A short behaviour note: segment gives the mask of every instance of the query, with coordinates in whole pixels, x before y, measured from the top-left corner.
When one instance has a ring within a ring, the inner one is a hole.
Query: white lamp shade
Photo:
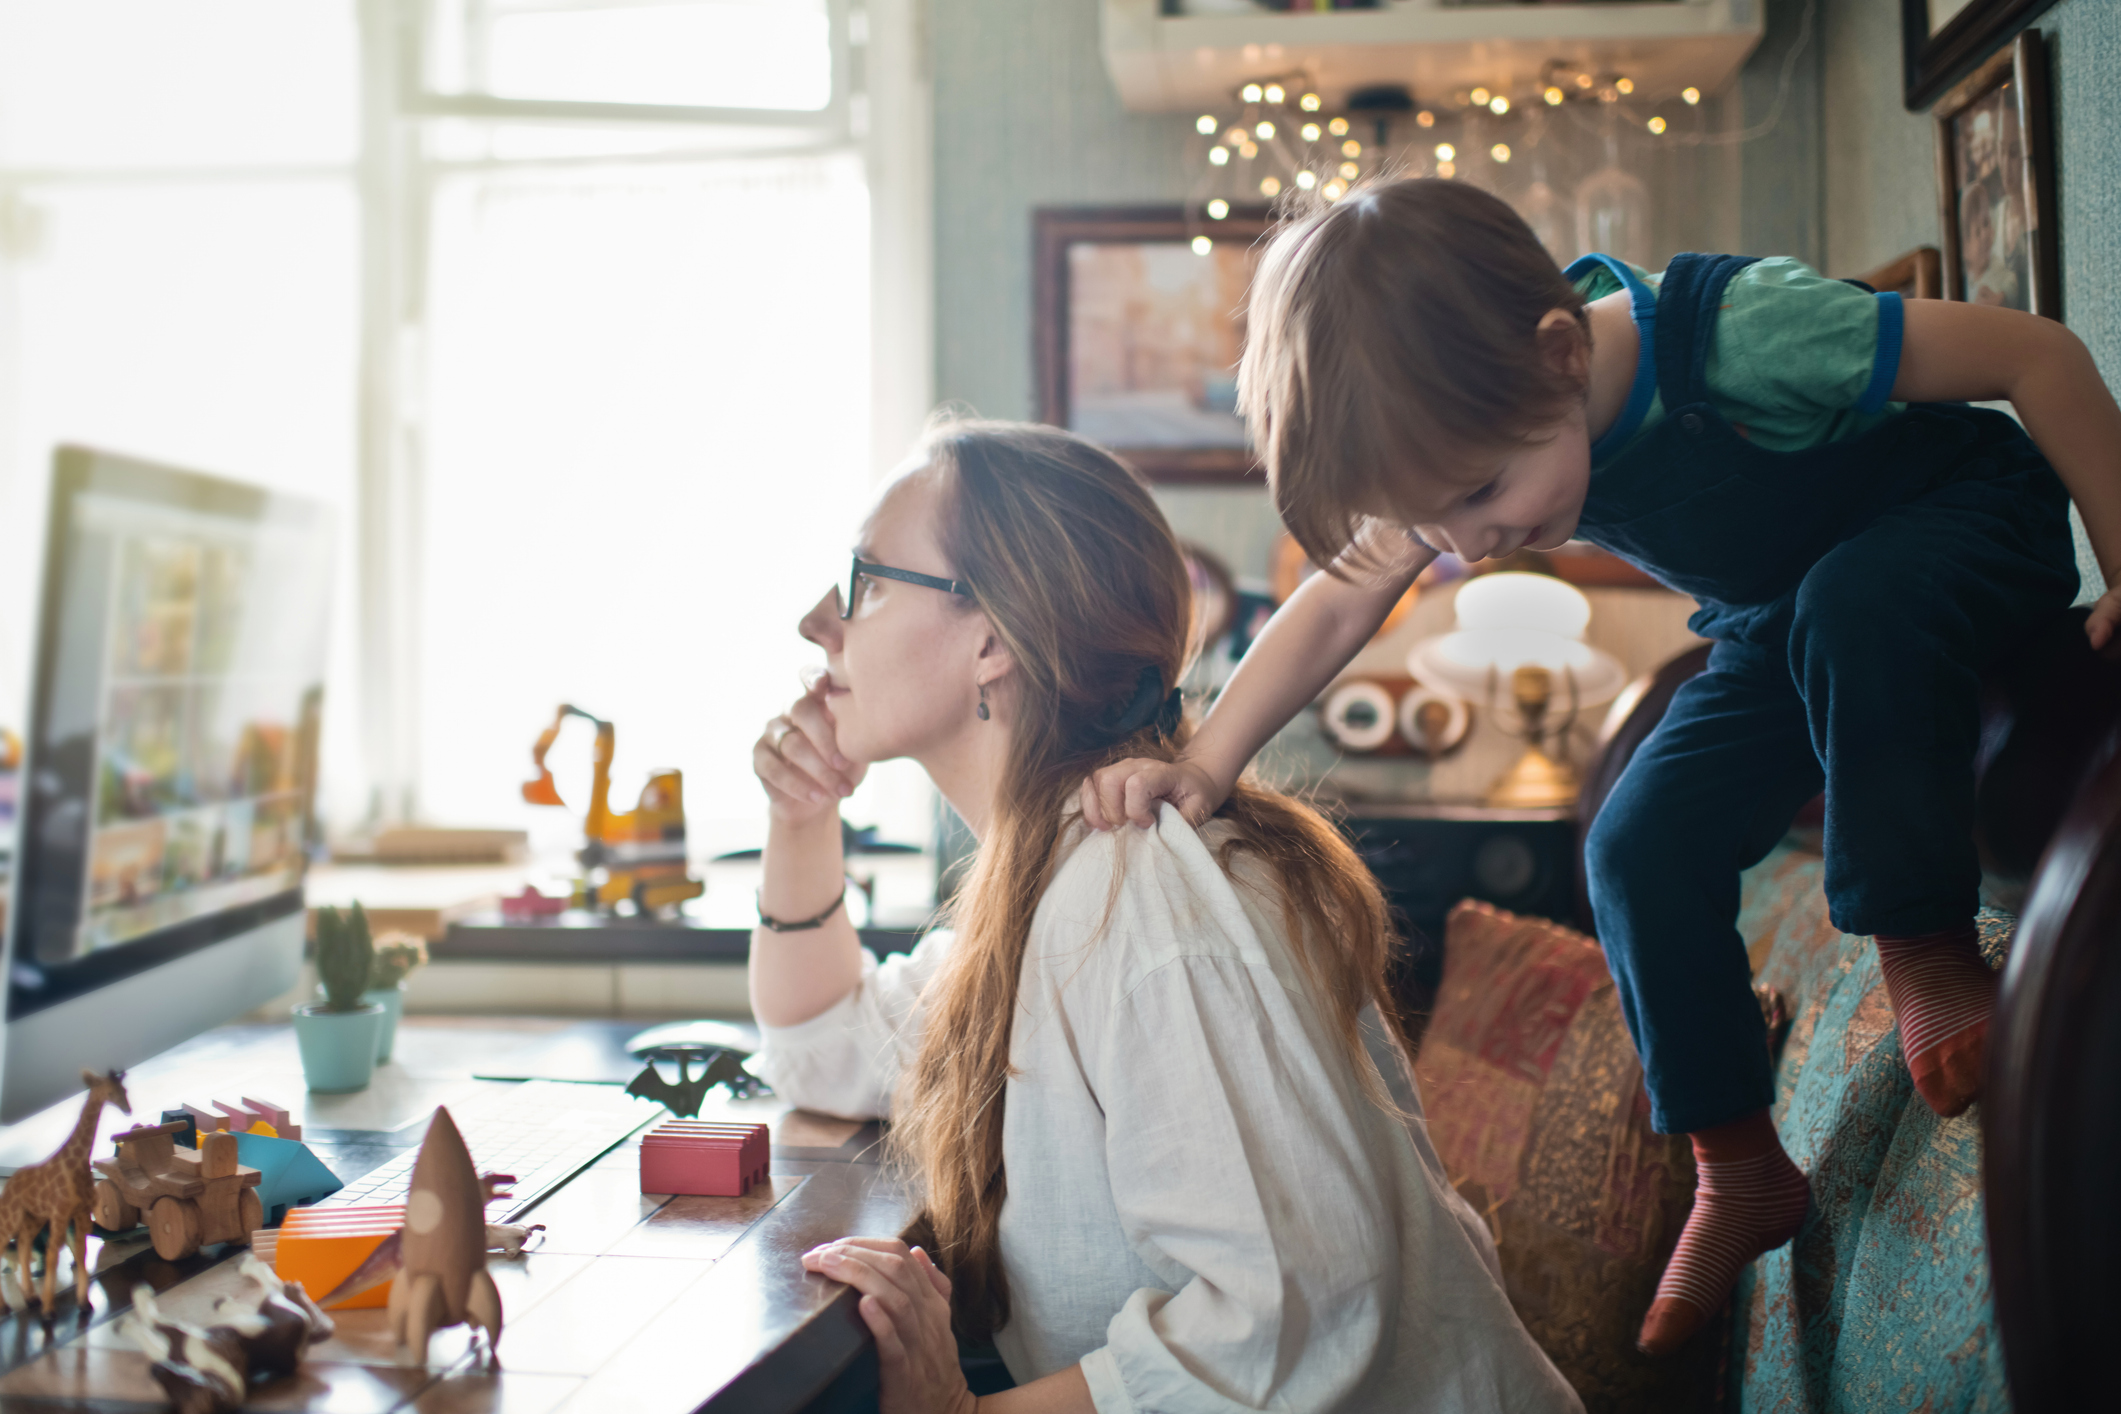
[[[1460,586],[1455,601],[1459,631],[1426,639],[1414,647],[1407,660],[1413,677],[1431,688],[1476,701],[1509,692],[1512,672],[1522,666],[1541,666],[1554,674],[1554,701],[1587,705],[1605,701],[1617,694],[1627,681],[1624,666],[1612,655],[1581,641],[1592,611],[1586,597],[1574,587],[1551,575],[1498,571],[1470,579]]]
[[[1511,674],[1519,667],[1535,665],[1548,669],[1554,677],[1553,701],[1588,706],[1610,700],[1627,683],[1626,668],[1610,653],[1573,639],[1529,629],[1493,629],[1481,631],[1464,630],[1423,640],[1410,653],[1408,663],[1411,674],[1427,686],[1478,702],[1494,694],[1509,695]]]
[[[1459,629],[1471,632],[1491,630],[1537,630],[1569,639],[1582,639],[1591,615],[1591,606],[1583,594],[1571,585],[1551,575],[1520,572],[1496,572],[1471,578],[1461,586],[1454,601]]]

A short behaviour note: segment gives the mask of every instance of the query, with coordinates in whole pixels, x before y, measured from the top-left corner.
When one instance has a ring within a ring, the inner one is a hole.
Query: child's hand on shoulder
[[[1147,758],[1129,758],[1099,770],[1084,781],[1080,796],[1083,820],[1093,829],[1110,830],[1126,820],[1145,828],[1154,823],[1157,801],[1168,801],[1195,827],[1202,825],[1222,803],[1227,793],[1207,770],[1184,759],[1169,762]]]
[[[2086,623],[2086,631],[2092,647],[2108,658],[2121,657],[2121,585],[2117,585],[2094,603]]]

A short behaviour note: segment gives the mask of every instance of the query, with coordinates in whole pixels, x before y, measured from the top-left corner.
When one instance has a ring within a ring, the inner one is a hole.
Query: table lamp
[[[1418,642],[1408,657],[1410,673],[1424,685],[1487,705],[1500,724],[1500,700],[1505,686],[1528,749],[1488,791],[1487,805],[1508,808],[1550,808],[1574,804],[1580,788],[1576,773],[1559,751],[1549,755],[1544,742],[1565,737],[1580,708],[1611,699],[1626,682],[1626,670],[1614,656],[1581,641],[1592,609],[1580,591],[1558,578],[1538,573],[1494,572],[1465,581],[1456,598],[1457,630]],[[1558,702],[1566,704],[1566,714],[1559,723],[1549,723],[1549,710]]]

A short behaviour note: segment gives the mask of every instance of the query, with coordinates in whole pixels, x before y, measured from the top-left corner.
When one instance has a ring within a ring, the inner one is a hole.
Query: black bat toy
[[[656,1052],[630,1084],[626,1093],[660,1103],[674,1115],[694,1119],[707,1092],[717,1084],[724,1085],[732,1099],[747,1099],[764,1088],[761,1082],[742,1068],[740,1053],[720,1047],[672,1047]],[[653,1062],[658,1058],[677,1060],[681,1072],[675,1084],[664,1079]],[[700,1077],[691,1076],[690,1063],[704,1057],[708,1064]]]

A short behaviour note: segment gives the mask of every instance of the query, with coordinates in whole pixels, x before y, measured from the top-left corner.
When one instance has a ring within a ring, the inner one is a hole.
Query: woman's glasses
[[[863,560],[858,554],[853,557],[848,585],[840,600],[839,619],[850,619],[858,604],[861,586],[865,577],[890,579],[972,598],[971,587],[964,581],[944,578],[886,566]]]

